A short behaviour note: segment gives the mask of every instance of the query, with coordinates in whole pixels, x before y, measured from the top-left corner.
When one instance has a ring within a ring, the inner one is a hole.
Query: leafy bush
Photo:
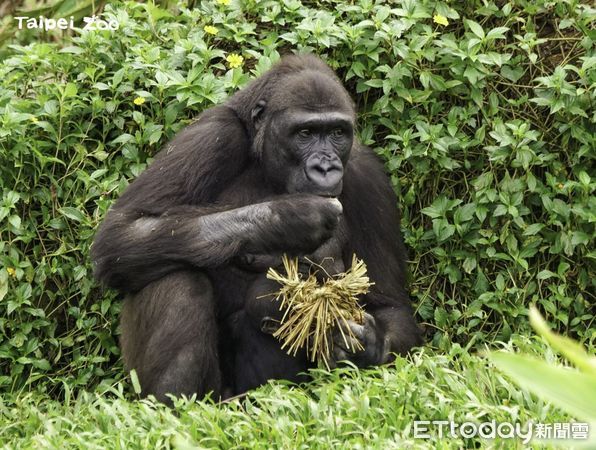
[[[165,10],[151,4],[127,3],[105,6],[104,17],[119,22],[118,31],[82,32],[56,43],[44,42],[40,33],[30,44],[5,47],[7,56],[0,66],[0,328],[0,389],[12,391],[36,386],[54,393],[63,385],[86,388],[119,376],[116,322],[121,303],[113,293],[101,292],[92,279],[88,252],[94,231],[110,204],[166,141],[199,112],[224,99],[290,50],[313,51],[323,56],[345,81],[360,110],[360,138],[385,159],[403,210],[403,227],[411,258],[412,292],[420,321],[427,325],[429,340],[444,349],[451,340],[469,344],[508,339],[514,333],[526,332],[526,306],[534,301],[558,330],[589,341],[596,338],[594,223],[596,219],[594,148],[596,65],[593,24],[594,9],[576,0],[442,2],[405,0],[397,6],[369,0],[352,4],[337,1],[301,2],[215,0],[203,2],[195,9]]]

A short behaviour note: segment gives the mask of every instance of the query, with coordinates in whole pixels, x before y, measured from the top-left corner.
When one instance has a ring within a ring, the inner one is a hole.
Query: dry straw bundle
[[[316,275],[312,274],[305,278],[298,270],[298,259],[291,259],[284,255],[282,259],[286,274],[282,275],[270,267],[266,277],[283,285],[281,289],[272,295],[281,301],[280,310],[285,310],[280,327],[272,335],[282,341],[282,347],[291,355],[296,355],[299,349],[306,347],[307,354],[311,361],[321,362],[329,369],[328,362],[333,343],[330,339],[330,331],[337,325],[346,344],[354,341],[346,337],[356,338],[347,324],[348,319],[363,324],[363,309],[358,303],[358,296],[366,294],[372,284],[369,280],[364,262],[353,257],[351,269],[334,276],[329,276],[321,285],[317,280]],[[362,346],[358,344],[357,348],[350,348],[351,351],[363,350]]]

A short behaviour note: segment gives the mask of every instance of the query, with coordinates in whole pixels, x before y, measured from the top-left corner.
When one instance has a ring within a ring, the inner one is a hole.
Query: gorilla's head
[[[352,100],[331,69],[317,58],[304,55],[286,58],[269,72],[260,86],[250,85],[246,90],[259,94],[244,99],[252,103],[247,123],[253,139],[253,153],[260,163],[268,180],[277,192],[296,193],[300,192],[329,196],[337,196],[341,193],[343,174],[353,145],[355,121],[355,114]],[[304,65],[305,59],[313,63]]]

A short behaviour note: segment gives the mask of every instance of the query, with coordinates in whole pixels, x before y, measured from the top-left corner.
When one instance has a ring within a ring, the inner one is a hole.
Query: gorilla
[[[365,310],[365,323],[348,323],[364,350],[356,350],[341,338],[341,330],[334,330],[332,364],[347,360],[360,367],[383,364],[421,343],[421,333],[415,321],[406,288],[406,253],[401,239],[399,216],[391,184],[375,154],[355,140],[356,119],[353,101],[334,73],[321,59],[311,55],[289,55],[222,104],[206,110],[162,149],[148,168],[132,182],[108,212],[95,237],[91,252],[96,278],[106,286],[118,290],[125,298],[121,316],[121,347],[126,369],[136,369],[143,393],[169,404],[168,394],[212,394],[215,399],[237,395],[273,379],[303,380],[311,364],[305,352],[289,357],[272,335],[281,314],[276,301],[259,298],[280,288],[265,276],[268,267],[279,267],[283,253],[321,264],[331,274],[342,272],[355,254],[366,262],[373,287],[360,301]],[[308,264],[301,264],[301,270],[308,271]]]

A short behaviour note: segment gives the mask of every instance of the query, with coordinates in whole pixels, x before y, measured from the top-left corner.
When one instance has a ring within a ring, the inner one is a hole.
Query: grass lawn
[[[61,402],[40,393],[28,392],[0,400],[0,442],[6,448],[80,448],[89,449],[170,448],[399,448],[527,448],[520,439],[465,439],[460,436],[440,438],[437,428],[430,430],[431,438],[417,440],[413,435],[413,420],[452,420],[457,423],[495,421],[525,424],[531,420],[537,423],[569,422],[569,416],[522,390],[493,367],[482,354],[471,353],[454,344],[447,355],[425,349],[414,354],[408,359],[400,358],[391,366],[362,371],[348,368],[332,372],[316,371],[313,382],[303,386],[275,382],[254,391],[248,397],[218,405],[211,402],[179,401],[175,411],[146,400],[136,402],[121,384],[100,393],[81,392],[76,395],[68,393]],[[541,355],[550,362],[558,360],[547,347],[537,340],[517,337],[509,344],[503,346]]]

